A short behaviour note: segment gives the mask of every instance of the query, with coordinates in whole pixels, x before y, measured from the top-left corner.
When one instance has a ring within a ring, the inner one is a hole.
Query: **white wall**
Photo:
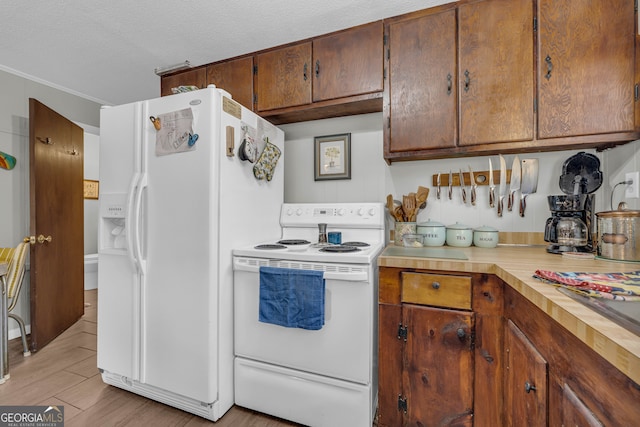
[[[91,199],[84,199],[84,254],[90,254],[97,253],[97,233],[99,213],[99,200]],[[84,178],[88,180],[94,180],[99,181],[99,134],[91,133],[85,131],[84,136]]]
[[[433,174],[455,172],[462,168],[466,171],[469,165],[475,170],[488,170],[488,157],[478,157],[422,161],[396,162],[389,166],[383,159],[382,113],[363,115],[283,125],[286,140],[285,187],[285,202],[342,202],[347,201],[384,202],[387,194],[391,193],[396,199],[422,185],[431,188],[427,206],[418,216],[419,223],[430,219],[442,222],[446,225],[459,222],[472,226],[489,225],[504,231],[542,232],[549,212],[546,196],[560,194],[559,181],[563,164],[569,157],[581,151],[595,154],[600,160],[604,178],[602,187],[596,192],[596,211],[609,210],[611,190],[614,184],[624,180],[624,173],[640,168],[639,141],[599,153],[594,150],[583,150],[522,154],[519,158],[535,158],[539,159],[540,173],[537,193],[527,197],[527,206],[524,218],[519,217],[517,211],[505,212],[502,218],[497,217],[496,210],[488,207],[488,191],[486,186],[478,187],[477,206],[462,205],[459,187],[454,189],[454,199],[449,201],[444,190],[442,200],[435,199],[435,188],[431,186]],[[314,182],[314,137],[347,132],[352,133],[352,180]],[[619,186],[614,193],[614,208],[624,195],[623,186]],[[640,200],[627,200],[631,208],[640,209]],[[499,167],[498,156],[491,156],[494,169]],[[507,167],[511,169],[512,155],[506,155]]]

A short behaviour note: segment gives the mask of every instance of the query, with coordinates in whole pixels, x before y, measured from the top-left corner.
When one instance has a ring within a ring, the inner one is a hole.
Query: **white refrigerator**
[[[279,211],[283,201],[284,163],[284,135],[282,131],[231,99],[229,94],[213,87],[115,107],[105,107],[101,110],[100,137],[98,313],[98,343],[97,362],[104,382],[215,421],[233,405],[233,297],[232,248],[280,237]]]

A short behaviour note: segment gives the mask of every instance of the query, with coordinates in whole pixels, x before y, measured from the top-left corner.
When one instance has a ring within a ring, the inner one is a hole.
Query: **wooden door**
[[[180,86],[195,86],[201,89],[206,87],[206,68],[202,67],[191,70],[184,71],[176,74],[161,77],[161,96],[173,95],[172,88]]]
[[[522,141],[531,141],[534,136],[534,55],[533,0],[486,0],[460,5],[458,10],[459,34],[459,72],[460,128],[459,145],[466,145]]]
[[[538,138],[548,138],[632,131],[634,127],[634,54],[635,23],[634,2],[630,0],[538,0],[538,73],[537,77],[539,106],[538,117]]]
[[[319,38],[313,40],[313,102],[383,91],[383,29],[382,20],[373,23],[361,26],[342,32]]]
[[[385,158],[388,154],[437,148],[455,147],[457,119],[456,54],[457,47],[455,26],[456,22],[455,9],[446,11],[404,21],[394,22],[389,25],[389,55],[388,64],[389,76],[387,88],[388,108],[388,127],[385,125]]]
[[[253,111],[254,107],[253,76],[253,56],[246,57],[217,63],[207,66],[207,84],[213,84],[231,94],[233,99],[247,108]]]
[[[30,99],[29,122],[30,126],[30,231],[35,240],[31,246],[30,260],[31,340],[32,351],[38,351],[79,319],[84,313],[84,261],[83,148],[83,129],[34,99]]]
[[[257,102],[257,111],[259,112],[308,104],[312,101],[312,43],[306,42],[263,53],[256,56],[257,68],[256,82]]]
[[[547,425],[547,397],[548,367],[546,361],[529,340],[510,319],[507,323],[507,329],[505,335],[505,382],[504,386],[505,400],[505,426],[514,427],[526,426],[531,427]]]
[[[405,418],[405,426],[437,426],[444,425],[471,426],[473,418],[473,380],[474,376],[472,342],[472,335],[474,328],[473,313],[469,312],[404,304],[403,322],[407,327],[407,339],[404,357],[403,382],[407,401],[407,410]]]

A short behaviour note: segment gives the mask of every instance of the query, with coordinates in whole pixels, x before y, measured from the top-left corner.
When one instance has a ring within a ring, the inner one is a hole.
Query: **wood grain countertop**
[[[458,254],[463,253],[468,259],[425,258],[418,249],[395,247],[402,250],[395,250],[391,244],[378,259],[378,267],[391,267],[459,272],[494,274],[512,287],[626,375],[640,385],[640,337],[587,307],[558,291],[557,287],[542,282],[532,277],[536,269],[569,272],[626,272],[640,270],[640,264],[609,261],[597,259],[572,259],[558,255],[546,253],[545,246],[540,245],[530,246],[500,245],[496,248],[488,249],[474,247],[464,248],[443,247],[437,249],[443,251],[451,250]],[[629,302],[629,304],[640,304],[640,302]]]

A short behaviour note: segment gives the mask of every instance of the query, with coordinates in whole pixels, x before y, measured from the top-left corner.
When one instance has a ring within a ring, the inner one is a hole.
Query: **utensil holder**
[[[403,246],[403,236],[406,234],[416,234],[417,230],[417,226],[416,222],[396,222],[394,230],[394,245],[399,246]]]

